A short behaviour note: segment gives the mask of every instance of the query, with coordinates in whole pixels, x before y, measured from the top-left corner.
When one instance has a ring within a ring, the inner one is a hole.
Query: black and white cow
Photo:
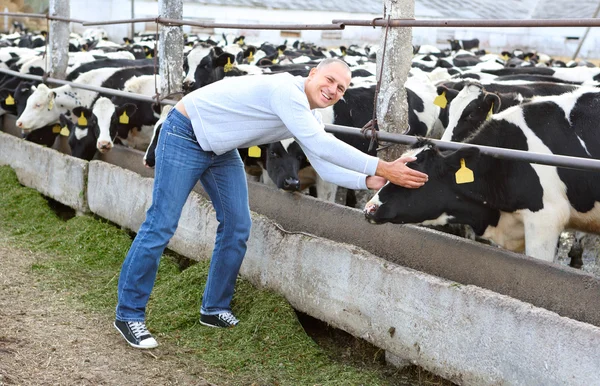
[[[448,39],[449,44],[450,42],[451,50],[456,51],[458,51],[462,49],[466,50],[470,50],[479,48],[480,40],[476,38],[474,39],[468,39],[463,40],[453,39]]]
[[[98,120],[100,133],[98,141],[98,149],[102,152],[110,150],[113,145],[112,139],[118,137],[121,143],[127,146],[145,151],[150,143],[155,124],[159,118],[158,106],[152,102],[147,102],[136,100],[122,96],[112,96],[110,103],[99,98],[92,108]],[[140,95],[151,96],[155,95],[158,90],[160,94],[160,75],[134,75],[124,83],[122,91]]]
[[[600,68],[577,67],[573,68],[551,67],[518,67],[516,68],[507,68],[496,70],[483,70],[481,71],[499,76],[524,74],[543,75],[549,76],[571,82],[580,83],[587,83],[600,81]]]
[[[235,56],[222,50],[218,47],[214,47],[208,48],[204,46],[199,46],[188,53],[184,61],[184,73],[186,74],[183,83],[183,88],[186,93],[223,79],[225,76],[238,75],[244,74],[240,70],[232,66],[235,62]]]
[[[268,185],[273,186],[286,191],[298,191],[301,189],[300,170],[309,166],[308,160],[304,152],[298,143],[293,139],[286,140],[268,144],[261,147],[264,165],[262,178],[262,182]]]
[[[60,113],[69,115],[71,110],[79,106],[90,107],[99,96],[98,92],[73,87],[68,84],[54,89],[49,89],[45,84],[41,84],[36,88],[32,87],[33,92],[27,100],[26,107],[15,124],[25,133],[50,124],[59,123]],[[125,82],[134,76],[145,75],[154,71],[152,66],[144,67],[120,68],[103,68],[89,71],[82,74],[76,79],[74,83],[83,83],[89,85],[113,88],[118,90],[123,88]]]
[[[79,118],[74,122],[68,117],[63,114],[60,115],[60,125],[67,128],[69,132],[68,143],[71,150],[71,155],[77,158],[84,159],[89,161],[93,159],[96,153],[96,143],[98,135],[98,127],[96,118],[93,114],[91,109],[84,107],[78,107],[73,110],[73,115]]]
[[[143,158],[143,162],[146,167],[153,168],[155,165],[155,152],[158,141],[159,135],[164,121],[167,117],[173,106],[169,105],[166,105],[162,108],[160,116],[157,122],[155,123],[152,137],[149,145],[147,148]]]
[[[533,82],[521,81],[490,83],[484,85],[473,81],[464,81],[454,85],[453,91],[444,86],[439,86],[437,90],[438,95],[445,95],[450,106],[447,106],[448,122],[441,139],[448,141],[462,141],[477,129],[486,119],[507,108],[521,103],[526,99],[536,96],[558,95],[575,90],[580,86],[548,82]]]
[[[411,190],[387,183],[364,208],[366,218],[373,223],[398,223],[439,224],[457,223],[471,225],[477,234],[490,238],[498,244],[507,247],[507,241],[515,242],[522,235],[527,255],[550,262],[554,260],[556,247],[560,233],[566,228],[600,234],[600,173],[533,164],[514,160],[505,160],[482,154],[477,148],[467,146],[457,151],[439,151],[431,142],[418,142],[409,152],[418,158],[408,166],[428,174],[429,180],[422,188]],[[600,138],[596,125],[600,118],[600,91],[593,88],[582,88],[572,92],[556,96],[538,97],[528,103],[512,107],[496,115],[464,143],[515,149],[546,154],[555,154],[596,159],[600,157]],[[464,172],[464,166],[473,172],[473,182],[457,181],[456,171]]]

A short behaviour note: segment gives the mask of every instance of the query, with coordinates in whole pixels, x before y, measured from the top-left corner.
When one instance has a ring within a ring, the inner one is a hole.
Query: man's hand
[[[377,167],[376,175],[384,178],[396,185],[408,188],[418,188],[424,185],[428,181],[428,176],[424,173],[417,171],[406,166],[406,163],[417,159],[414,157],[401,157],[394,161],[388,162],[380,160]]]
[[[368,176],[366,179],[366,184],[368,189],[375,190],[379,191],[378,190],[382,188],[387,182],[388,181],[384,178],[379,176]]]

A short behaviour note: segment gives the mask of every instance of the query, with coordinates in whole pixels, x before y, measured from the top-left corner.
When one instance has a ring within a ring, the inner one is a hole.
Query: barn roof
[[[576,7],[572,0],[427,0],[415,0],[415,17],[427,19],[431,18],[462,19],[556,19],[579,18],[591,18],[598,4],[598,0],[579,0]],[[288,10],[313,10],[333,12],[382,14],[383,8],[383,0],[355,0],[333,1],[311,0],[188,0],[188,1],[201,4]]]

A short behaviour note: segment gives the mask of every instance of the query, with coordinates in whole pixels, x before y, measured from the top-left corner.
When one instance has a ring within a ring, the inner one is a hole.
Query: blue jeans
[[[116,309],[116,319],[123,321],[144,321],[146,306],[156,278],[160,257],[175,231],[188,195],[199,180],[211,199],[219,223],[201,308],[201,314],[214,314],[231,310],[230,305],[233,296],[236,279],[245,254],[251,226],[246,177],[242,161],[236,149],[220,155],[202,149],[196,140],[190,120],[173,108],[162,126],[156,151],[156,161],[152,203],[122,266],[118,284],[118,303]]]

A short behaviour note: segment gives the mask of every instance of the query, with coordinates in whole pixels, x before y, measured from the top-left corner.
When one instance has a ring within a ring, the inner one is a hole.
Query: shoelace
[[[139,339],[141,337],[147,335],[151,335],[146,326],[144,322],[129,322],[129,325],[133,334]]]
[[[224,313],[222,313],[218,315],[219,319],[220,319],[232,325],[234,325],[238,323],[239,321],[232,313],[228,312]]]

